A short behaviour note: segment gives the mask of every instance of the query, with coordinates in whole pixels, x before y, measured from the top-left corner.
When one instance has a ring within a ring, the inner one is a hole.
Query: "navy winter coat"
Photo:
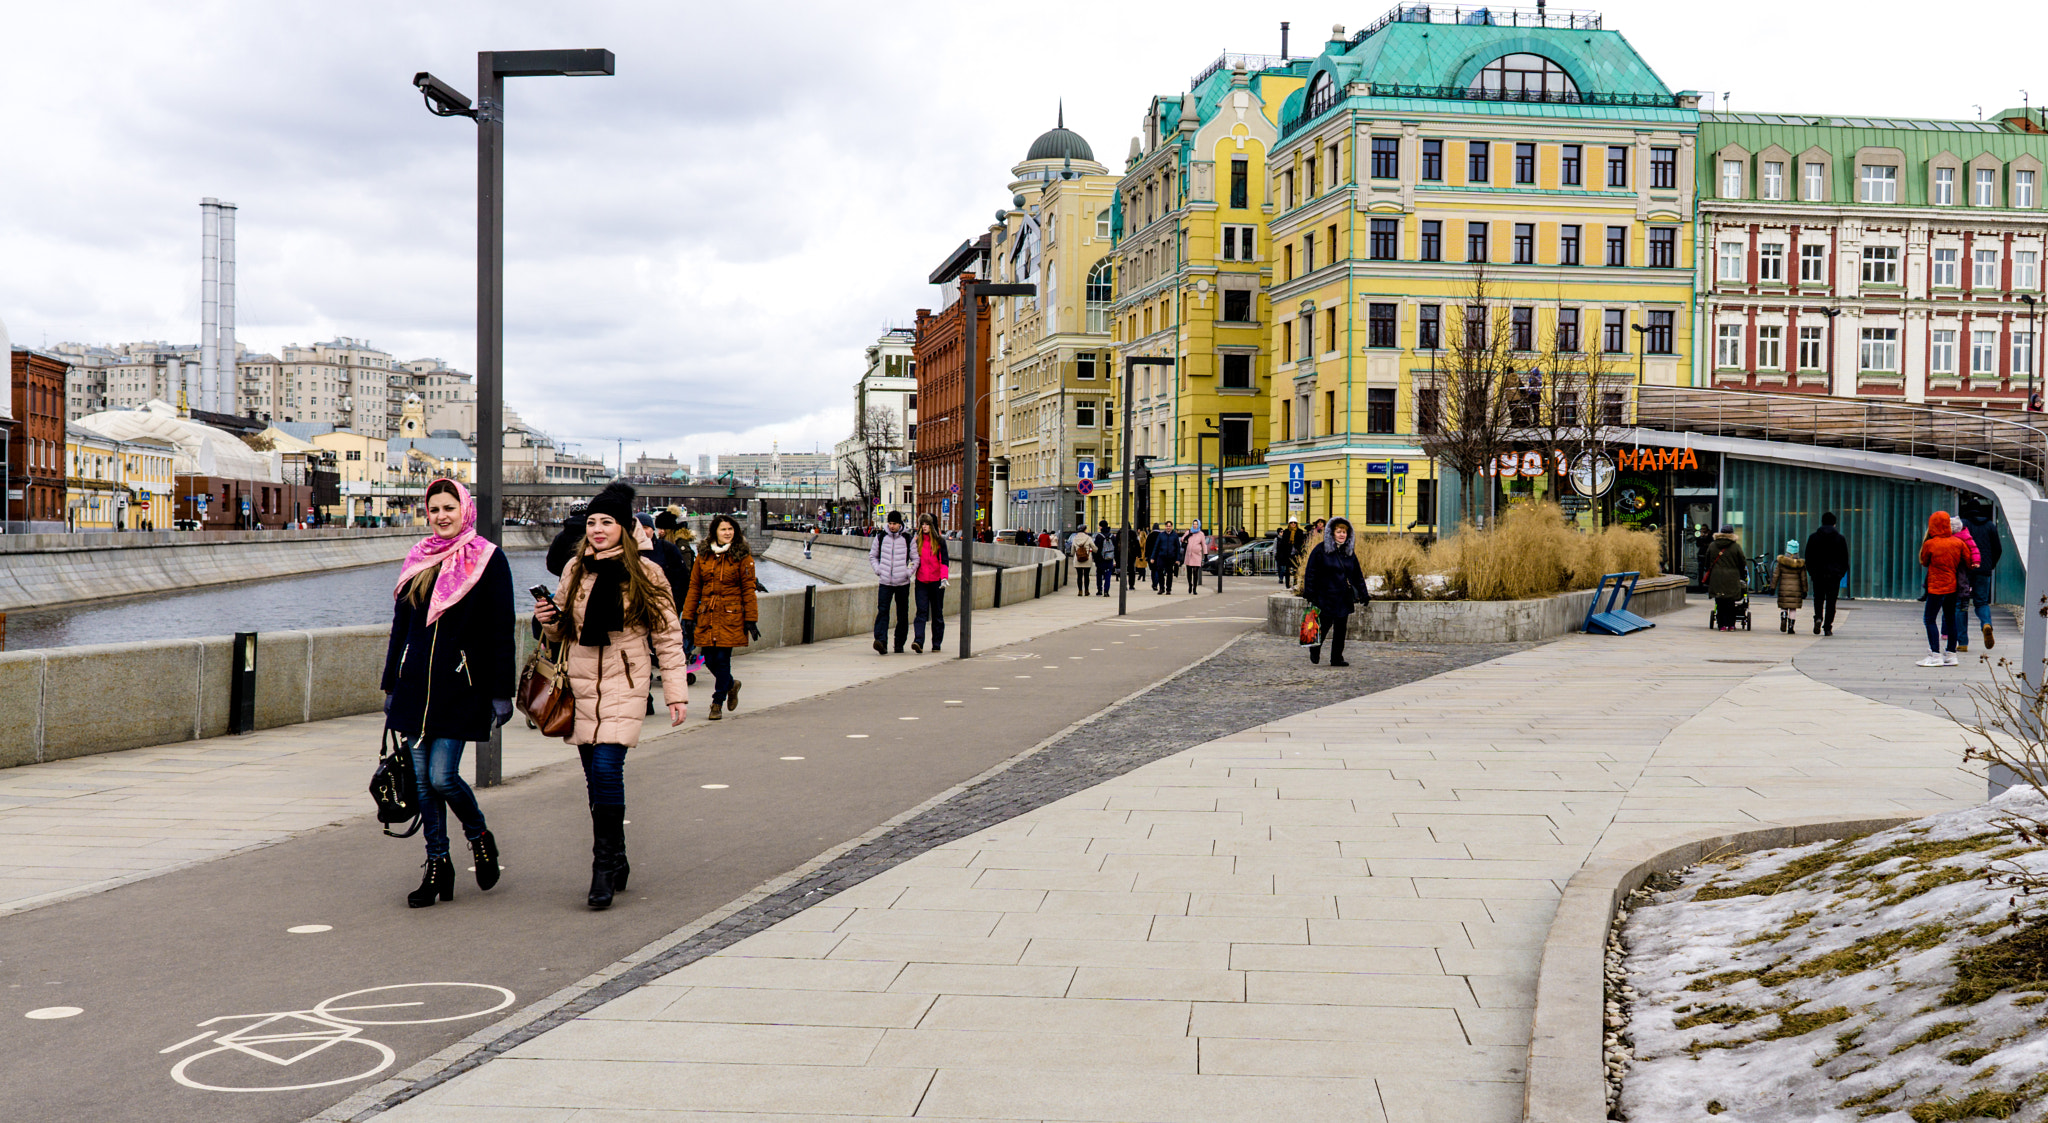
[[[392,696],[386,726],[409,738],[421,736],[469,741],[488,741],[493,723],[492,699],[512,699],[516,683],[512,579],[505,553],[494,552],[477,584],[429,626],[425,605],[415,606],[409,597],[397,597],[381,688]]]
[[[1324,540],[1310,551],[1304,569],[1302,597],[1316,606],[1325,619],[1348,616],[1358,604],[1370,603],[1370,596],[1355,551],[1355,543],[1347,541],[1341,550],[1326,527]]]

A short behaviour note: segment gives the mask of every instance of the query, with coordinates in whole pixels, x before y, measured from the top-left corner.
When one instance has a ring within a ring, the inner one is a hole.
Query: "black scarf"
[[[582,567],[593,582],[586,604],[584,619],[580,623],[578,644],[585,647],[605,647],[611,634],[625,627],[623,605],[625,592],[626,572],[622,557],[601,558],[586,557],[581,560]]]

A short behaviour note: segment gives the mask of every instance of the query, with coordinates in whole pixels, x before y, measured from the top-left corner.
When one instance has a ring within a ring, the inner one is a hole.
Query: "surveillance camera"
[[[417,72],[412,82],[422,93],[430,110],[439,116],[475,116],[475,111],[469,98],[428,72]]]

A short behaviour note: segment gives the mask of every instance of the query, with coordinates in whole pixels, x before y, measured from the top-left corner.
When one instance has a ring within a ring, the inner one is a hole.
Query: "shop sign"
[[[1681,470],[1694,471],[1700,469],[1694,449],[1689,448],[1643,448],[1618,450],[1619,470],[1644,472]]]
[[[1581,455],[1571,464],[1570,477],[1574,487],[1581,496],[1597,497],[1604,494],[1612,487],[1616,472],[1615,463],[1604,455],[1586,453]]]

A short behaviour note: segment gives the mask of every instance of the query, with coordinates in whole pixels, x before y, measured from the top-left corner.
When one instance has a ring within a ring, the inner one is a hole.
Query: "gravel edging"
[[[1811,819],[1741,831],[1639,843],[1588,861],[1567,884],[1542,950],[1526,1069],[1524,1123],[1603,1123],[1609,1118],[1605,1059],[1606,959],[1611,924],[1626,897],[1653,875],[1677,871],[1713,856],[1859,837],[1914,821],[1919,815],[1851,820]]]

